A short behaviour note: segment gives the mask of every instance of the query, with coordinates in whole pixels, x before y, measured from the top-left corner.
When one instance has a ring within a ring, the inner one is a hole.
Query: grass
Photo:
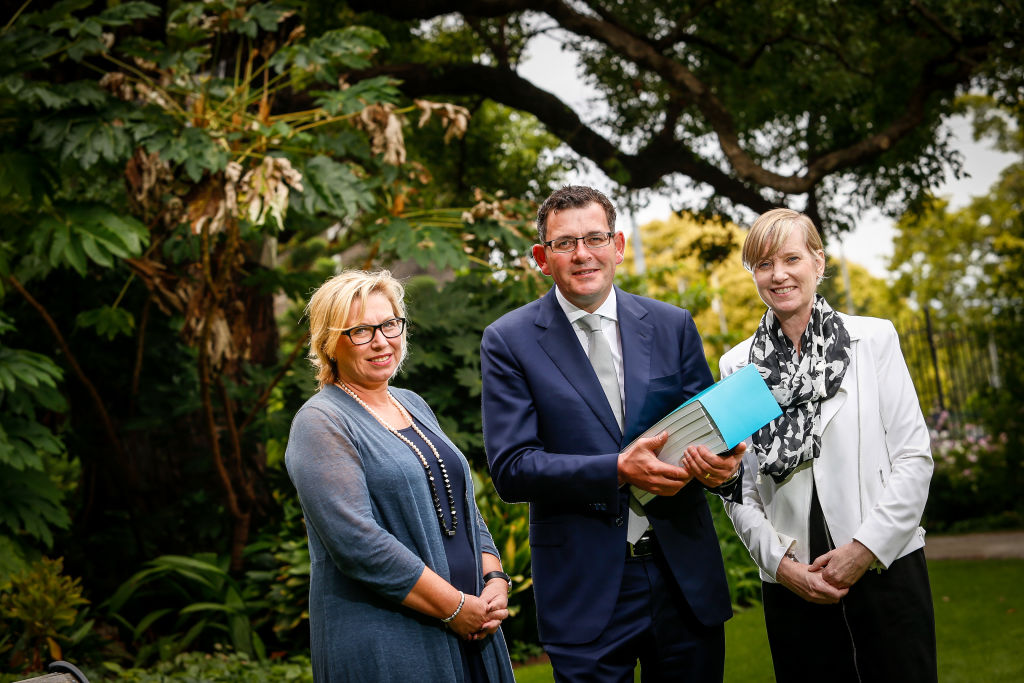
[[[1024,681],[1024,660],[1020,652],[1024,639],[1024,560],[941,560],[928,562],[935,610],[939,680],[948,683],[975,681],[998,682]],[[754,607],[737,614],[726,625],[726,649],[725,682],[757,683],[774,681],[762,610]],[[517,683],[549,683],[552,679],[550,666],[545,663],[515,669]]]
[[[938,651],[939,679],[945,683],[965,681],[1024,681],[1024,662],[1020,650],[1024,640],[1024,560],[992,560],[980,561],[946,560],[930,562],[929,567],[935,608]]]

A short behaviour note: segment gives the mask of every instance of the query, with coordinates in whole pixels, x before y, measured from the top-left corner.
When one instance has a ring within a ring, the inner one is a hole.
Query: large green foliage
[[[504,172],[517,190],[537,191],[556,174],[540,156],[554,141],[492,104],[481,108],[488,124],[464,142],[470,112],[454,104],[404,100],[391,78],[358,73],[386,43],[385,34],[347,19],[305,25],[303,3],[230,1],[106,4],[71,0],[43,7],[28,3],[0,23],[0,298],[0,576],[49,548],[58,549],[94,604],[102,604],[134,570],[135,598],[117,593],[102,615],[132,657],[169,657],[187,647],[218,642],[258,658],[268,647],[301,647],[304,542],[282,462],[290,418],[315,385],[303,363],[302,307],[310,290],[339,267],[389,266],[443,274],[444,294],[423,294],[418,368],[407,377],[411,386],[435,385],[429,399],[471,453],[479,433],[477,404],[460,399],[474,391],[472,336],[500,311],[534,292],[525,265],[524,201],[495,196]],[[447,402],[437,390],[447,372],[458,376],[459,396]],[[180,595],[172,613],[163,611],[159,587]],[[466,165],[449,162],[446,144],[457,144]],[[528,180],[539,159],[537,185]],[[489,181],[475,190],[473,175]],[[499,139],[508,154],[493,153]]]
[[[53,529],[67,528],[70,519],[62,503],[63,493],[46,473],[47,459],[64,455],[64,445],[59,436],[41,421],[42,415],[50,411],[59,412],[66,408],[66,402],[57,387],[63,373],[50,358],[38,353],[6,346],[0,340],[0,546],[6,547],[0,566],[0,576],[22,565],[22,550],[14,539],[20,537],[31,538],[50,548],[53,543]],[[13,331],[13,326],[8,316],[0,314],[0,333]]]
[[[262,640],[254,629],[251,619],[255,606],[245,600],[242,587],[235,582],[228,572],[228,558],[205,553],[192,556],[160,556],[146,563],[146,567],[130,577],[104,604],[114,618],[130,631],[132,641],[142,641],[157,621],[166,618],[175,620],[175,625],[169,629],[169,634],[157,638],[138,649],[137,663],[149,663],[154,659],[167,660],[199,643],[211,644],[216,641],[205,631],[214,630],[238,652],[253,658],[264,658],[266,654]],[[130,598],[136,603],[149,605],[151,609],[135,621],[125,618],[125,604]]]

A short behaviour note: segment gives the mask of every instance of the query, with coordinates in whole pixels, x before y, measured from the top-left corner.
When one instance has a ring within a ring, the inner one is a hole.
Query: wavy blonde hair
[[[305,309],[310,324],[310,349],[308,357],[315,370],[319,389],[339,381],[335,354],[343,327],[354,306],[359,306],[360,316],[365,309],[365,302],[372,294],[381,294],[389,300],[397,317],[405,317],[404,286],[387,270],[369,272],[361,270],[346,270],[324,282],[312,295]],[[407,326],[401,336],[401,351],[396,373],[404,361],[406,353]]]
[[[812,254],[823,251],[823,243],[818,231],[809,217],[802,213],[786,208],[777,208],[761,214],[752,225],[745,239],[742,250],[742,261],[745,268],[752,272],[757,263],[776,254],[789,237],[794,229],[800,229],[803,233],[805,245]]]

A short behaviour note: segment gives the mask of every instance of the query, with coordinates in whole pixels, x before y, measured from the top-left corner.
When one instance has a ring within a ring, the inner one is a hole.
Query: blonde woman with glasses
[[[305,516],[311,560],[310,621],[313,668],[315,681],[438,681],[513,682],[509,656],[499,626],[506,617],[509,582],[492,539],[476,507],[469,463],[443,432],[429,406],[414,392],[389,386],[406,353],[407,326],[402,285],[387,272],[347,271],[328,280],[313,294],[307,309],[311,332],[310,359],[317,373],[319,391],[300,408],[293,421],[285,458]]]

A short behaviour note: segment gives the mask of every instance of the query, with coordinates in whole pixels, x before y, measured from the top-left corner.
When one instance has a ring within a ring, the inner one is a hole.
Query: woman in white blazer
[[[754,435],[745,459],[741,503],[725,503],[733,524],[760,569],[767,629],[777,681],[804,681],[820,675],[834,681],[933,681],[937,680],[933,610],[924,552],[924,530],[919,526],[933,468],[929,436],[893,325],[886,320],[837,314],[816,291],[824,272],[825,258],[820,236],[808,216],[786,209],[774,209],[757,218],[743,245],[743,261],[768,309],[753,336],[728,352],[719,360],[722,378],[754,362],[782,408],[784,414]]]

